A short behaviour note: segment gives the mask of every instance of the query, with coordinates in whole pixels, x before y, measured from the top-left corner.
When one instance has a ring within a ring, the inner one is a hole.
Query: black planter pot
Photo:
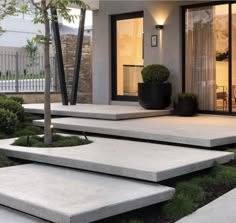
[[[193,116],[197,114],[198,110],[198,106],[197,99],[190,96],[190,97],[179,98],[177,104],[175,101],[174,104],[174,112],[176,115],[183,116]]]
[[[171,84],[169,83],[162,83],[158,84],[154,83],[139,83],[138,86],[138,96],[139,102],[141,106],[147,109],[163,109],[169,106],[171,101]]]

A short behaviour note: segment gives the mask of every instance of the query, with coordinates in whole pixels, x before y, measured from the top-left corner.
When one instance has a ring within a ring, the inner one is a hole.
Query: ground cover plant
[[[163,185],[174,187],[176,188],[176,192],[172,200],[159,204],[140,209],[106,219],[104,220],[98,221],[95,223],[131,223],[135,222],[140,223],[173,223],[185,216],[192,213],[199,208],[207,204],[236,187],[236,163],[234,160],[232,163],[225,165],[216,165],[212,168],[208,170],[201,171],[198,173],[188,175],[184,177],[177,178],[173,180],[162,182],[160,183]]]
[[[63,147],[72,146],[85,145],[91,143],[91,141],[86,138],[82,138],[77,136],[64,136],[62,135],[54,134],[52,143],[48,144],[44,143],[44,137],[36,136],[31,136],[33,137],[27,136],[23,136],[17,139],[17,140],[12,144],[17,146],[34,147]]]

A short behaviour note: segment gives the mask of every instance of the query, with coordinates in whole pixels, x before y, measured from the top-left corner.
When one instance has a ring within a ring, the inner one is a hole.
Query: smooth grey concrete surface
[[[83,104],[79,104],[71,106],[64,106],[59,103],[51,103],[51,111],[52,115],[63,116],[73,117],[88,118],[97,119],[118,120],[140,118],[168,115],[170,114],[170,109],[162,110],[147,110],[139,106],[131,106],[109,105],[105,105]],[[26,112],[31,113],[44,114],[44,104],[23,104],[24,108]]]
[[[225,194],[219,198],[199,209],[197,211],[190,215],[176,222],[179,223],[235,223],[236,221],[236,189],[233,190]]]
[[[235,129],[236,123],[236,118],[227,116],[199,115],[200,116],[190,117],[166,116],[139,119],[125,120],[120,121],[96,120],[77,118],[65,118],[53,119],[52,122],[55,128],[67,130],[80,131],[103,134],[134,138],[182,144],[206,147],[212,147],[236,143],[236,133]],[[43,126],[43,120],[35,120],[34,125]]]
[[[12,157],[28,160],[74,168],[87,170],[121,176],[157,182],[200,170],[211,167],[215,161],[219,163],[226,163],[233,159],[234,159],[234,153],[190,148],[138,142],[131,141],[89,137],[89,139],[94,142],[90,144],[81,146],[60,148],[34,148],[13,146],[14,139],[0,140],[0,153]]]
[[[0,206],[0,223],[50,223],[47,221],[45,221],[26,214],[9,208],[2,206]]]
[[[18,166],[0,169],[0,202],[1,204],[46,220],[58,223],[85,223],[94,221],[118,214],[150,205],[168,200],[172,198],[174,193],[174,189],[156,184],[125,179],[66,168],[35,164],[27,164]]]

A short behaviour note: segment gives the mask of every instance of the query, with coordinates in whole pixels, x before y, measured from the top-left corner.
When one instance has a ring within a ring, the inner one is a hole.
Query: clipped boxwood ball
[[[169,77],[170,73],[168,69],[163,65],[155,64],[151,64],[153,65],[148,65],[143,68],[141,72],[142,74],[143,82],[146,83],[162,83],[167,81]]]

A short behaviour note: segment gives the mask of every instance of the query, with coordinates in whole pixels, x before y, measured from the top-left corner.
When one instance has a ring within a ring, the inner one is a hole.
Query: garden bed
[[[151,206],[140,209],[96,222],[97,223],[173,223],[180,219],[189,214],[211,202],[217,198],[230,191],[236,187],[236,163],[235,161],[227,165],[217,165],[209,170],[201,171],[201,172],[170,180],[171,181],[159,182],[163,185],[174,187],[176,188],[176,193],[173,199],[169,201],[164,203]]]
[[[54,136],[53,134],[53,139],[51,144],[48,144],[44,143],[44,137],[38,136],[23,136],[15,140],[15,141],[12,145],[18,146],[29,147],[67,147],[84,145],[92,143],[86,138],[84,139],[80,137],[76,136],[66,136],[55,134]]]

